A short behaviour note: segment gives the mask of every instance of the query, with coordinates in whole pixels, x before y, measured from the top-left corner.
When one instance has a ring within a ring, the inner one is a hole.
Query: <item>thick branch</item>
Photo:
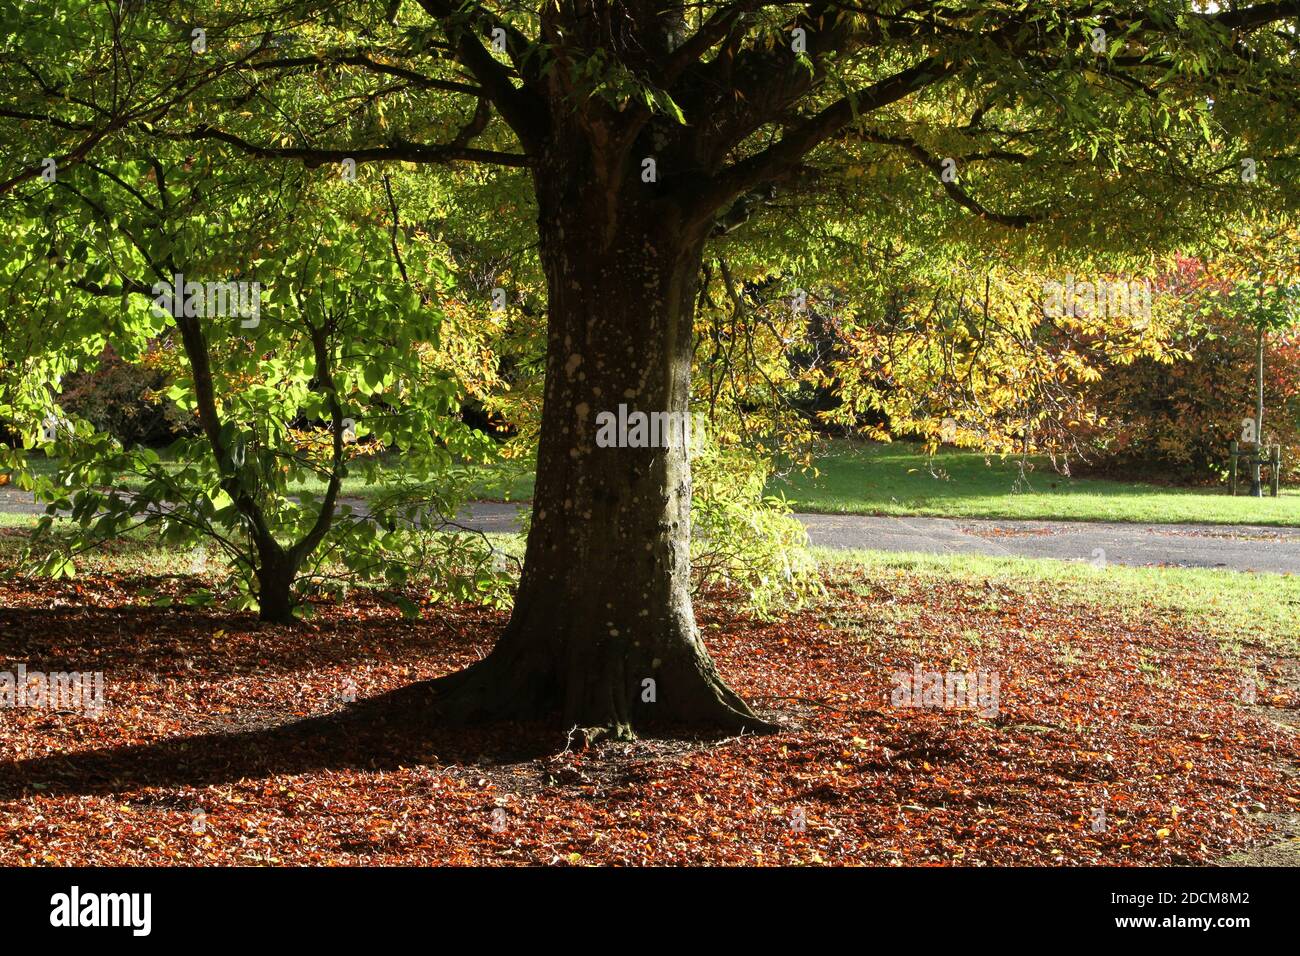
[[[808,153],[850,125],[858,114],[868,112],[897,101],[954,74],[958,67],[931,56],[907,69],[837,101],[809,119],[787,131],[779,141],[723,170],[688,197],[686,202],[695,218],[707,218],[743,193],[792,171]]]
[[[487,50],[475,35],[458,22],[458,8],[449,0],[419,0],[421,6],[443,26],[459,61],[470,70],[528,153],[535,153],[546,132],[546,116],[541,98],[526,89],[515,88],[507,71]],[[516,43],[527,42],[517,31],[502,23],[497,23]]]
[[[1005,214],[989,210],[962,188],[955,179],[951,180],[944,178],[943,160],[930,153],[918,143],[905,137],[889,135],[865,129],[860,136],[870,142],[900,147],[919,161],[938,178],[945,191],[954,202],[983,219],[1012,227],[1021,228],[1041,220],[1043,216],[1028,214]],[[966,161],[1001,156],[1006,159],[1016,154],[986,153],[963,157]]]
[[[402,161],[418,163],[443,163],[464,161],[513,167],[527,167],[532,163],[527,155],[476,148],[455,144],[425,144],[396,140],[388,145],[354,149],[299,147],[275,147],[252,143],[231,133],[206,126],[188,132],[156,134],[164,138],[189,141],[212,140],[223,142],[260,158],[300,160],[310,168],[351,159],[358,163],[377,161]]]
[[[371,72],[404,79],[420,87],[477,96],[482,94],[482,89],[471,84],[433,78],[410,69],[377,61],[364,54],[338,52],[319,56],[290,57],[251,63],[244,68],[251,71],[289,70],[307,67],[315,69],[334,66],[355,66]]]

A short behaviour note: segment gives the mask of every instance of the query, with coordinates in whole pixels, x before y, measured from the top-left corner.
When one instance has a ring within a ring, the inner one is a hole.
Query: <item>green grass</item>
[[[34,527],[40,516],[28,514],[4,512],[0,512],[0,530],[9,529],[21,529],[30,531]]]
[[[533,484],[532,466],[530,462],[502,462],[489,465],[464,465],[472,473],[470,498],[478,500],[496,500],[517,501],[531,499]],[[379,473],[381,477],[378,482],[368,484],[358,475],[344,479],[342,494],[346,497],[368,500],[390,490],[402,471],[401,456],[392,453],[384,458],[385,469]],[[28,467],[34,474],[51,475],[55,472],[55,462],[38,453],[28,456]],[[304,491],[320,495],[324,494],[326,482],[316,475],[291,485],[291,492]],[[146,480],[133,476],[125,476],[120,483],[123,488],[136,490],[144,486]],[[165,450],[159,453],[165,467],[172,469],[178,467]],[[7,526],[0,520],[0,527]]]
[[[154,532],[135,530],[118,539],[77,557],[75,563],[78,573],[96,573],[130,575],[170,575],[187,573],[193,564],[197,549],[189,551],[163,546]],[[0,514],[0,567],[16,568],[39,516]],[[62,544],[67,533],[60,530],[61,526],[70,527],[69,519],[57,519],[51,533]],[[215,557],[218,550],[214,547],[207,550]]]
[[[1204,569],[1128,567],[1110,564],[1101,569],[1090,564],[1041,559],[1004,558],[973,555],[936,555],[816,549],[817,558],[829,575],[846,574],[869,583],[892,577],[891,587],[930,588],[947,582],[1008,590],[1027,603],[1084,604],[1145,617],[1175,616],[1210,633],[1227,649],[1247,645],[1260,645],[1291,656],[1300,653],[1300,577]]]
[[[1225,490],[1185,489],[1130,482],[1065,477],[1054,472],[1045,460],[1034,460],[1022,476],[1018,462],[965,451],[940,451],[931,462],[917,447],[906,443],[878,444],[839,440],[825,443],[816,456],[818,475],[796,472],[773,481],[770,489],[785,494],[797,511],[890,515],[1135,522],[1300,525],[1300,491],[1284,489],[1280,498],[1232,497]]]
[[[533,492],[533,470],[530,462],[501,462],[489,465],[464,465],[472,473],[469,500],[512,501],[530,500]],[[344,479],[342,494],[346,497],[368,500],[392,489],[393,485],[385,477],[401,471],[400,457],[394,456],[380,473],[381,481],[367,485],[359,478]],[[291,486],[292,491],[304,490],[320,495],[324,494],[326,483],[323,479],[314,476],[305,481]]]
[[[193,575],[196,561],[202,551],[207,553],[209,574],[220,570],[224,559],[215,543],[189,549],[180,549],[162,544],[155,530],[135,529],[122,537],[76,557],[75,564],[78,574],[90,573],[129,576],[156,576]],[[0,514],[0,568],[15,568],[26,547],[38,516]],[[487,537],[491,544],[512,558],[522,561],[525,541],[522,534],[488,533]],[[68,519],[58,519],[51,534],[63,544],[68,534],[60,528],[69,524]]]
[[[880,515],[1171,523],[1251,524],[1300,527],[1300,489],[1284,489],[1281,497],[1257,499],[1227,495],[1226,490],[1182,488],[1088,478],[1069,478],[1056,473],[1044,459],[1032,460],[1023,473],[1018,462],[967,451],[940,451],[931,461],[915,446],[907,443],[879,444],[835,439],[820,446],[816,456],[817,475],[798,471],[772,480],[768,490],[785,494],[797,511]],[[531,462],[512,462],[476,467],[470,497],[485,500],[529,501],[533,492]],[[344,496],[369,499],[389,489],[388,480],[366,486],[358,477],[344,483]],[[324,483],[312,478],[294,488],[322,493]],[[35,470],[49,472],[53,465],[39,455],[30,462]],[[388,457],[389,475],[401,473],[400,455]],[[131,488],[134,479],[122,483]]]

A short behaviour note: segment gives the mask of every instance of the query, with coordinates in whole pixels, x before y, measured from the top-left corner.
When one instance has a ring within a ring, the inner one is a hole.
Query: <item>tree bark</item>
[[[561,149],[549,155],[537,172],[541,255],[548,285],[548,336],[545,391],[532,519],[522,576],[510,623],[491,655],[468,670],[434,683],[436,708],[451,718],[479,720],[559,717],[566,729],[625,738],[650,727],[686,726],[728,731],[773,729],[724,684],[700,638],[690,598],[690,460],[681,429],[669,429],[668,447],[598,447],[597,419],[603,411],[688,412],[694,308],[706,226],[691,222],[633,172],[624,183],[602,187],[599,174]]]
[[[287,553],[272,542],[267,542],[259,547],[259,560],[256,571],[259,620],[269,623],[288,624],[294,621],[293,611],[294,607],[293,587],[299,564],[291,554]]]

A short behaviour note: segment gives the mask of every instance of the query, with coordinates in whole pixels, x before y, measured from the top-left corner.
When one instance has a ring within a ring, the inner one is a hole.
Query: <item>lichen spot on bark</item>
[[[582,362],[582,356],[577,353],[573,353],[568,358],[565,365],[565,372],[568,377],[572,377]]]

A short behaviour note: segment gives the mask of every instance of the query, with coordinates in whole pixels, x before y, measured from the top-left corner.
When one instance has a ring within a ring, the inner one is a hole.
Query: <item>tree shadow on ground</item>
[[[558,737],[554,726],[505,724],[479,727],[454,726],[439,721],[429,707],[429,682],[420,682],[353,704],[338,712],[270,726],[165,739],[154,743],[114,747],[0,763],[0,801],[55,794],[101,795],[123,793],[144,788],[202,787],[253,778],[331,770],[390,770],[418,764],[514,763],[556,753]]]
[[[448,722],[431,708],[430,682],[422,681],[352,704],[339,712],[267,726],[169,738],[152,742],[0,762],[0,802],[34,796],[125,794],[148,788],[199,788],[253,779],[333,770],[388,771],[419,765],[502,766],[547,758],[566,748],[566,734],[556,721],[470,725]],[[667,746],[734,739],[735,733],[702,733],[697,727],[661,726],[654,728],[654,738]]]
[[[272,625],[259,622],[253,613],[183,606],[158,607],[131,603],[91,606],[71,602],[79,596],[58,595],[64,600],[47,606],[0,607],[0,658],[26,662],[29,668],[49,670],[103,671],[118,676],[174,671],[195,663],[204,671],[219,669],[222,675],[254,671],[263,676],[361,663],[371,666],[401,659],[414,653],[429,652],[459,667],[473,659],[475,651],[493,640],[505,620],[501,614],[477,606],[440,612],[417,622],[404,620],[390,607],[361,619],[339,616],[338,605],[322,604],[320,616],[308,625]],[[377,599],[365,594],[367,610],[383,607]],[[131,579],[130,587],[143,586],[158,579]]]
[[[478,660],[497,638],[506,616],[480,607],[448,607],[417,622],[405,621],[368,595],[355,596],[349,606],[381,611],[361,618],[345,616],[328,606],[310,626],[263,625],[250,615],[184,607],[163,608],[121,602],[125,585],[104,590],[101,583],[89,581],[80,586],[102,604],[71,603],[84,593],[53,586],[45,604],[0,608],[0,660],[24,661],[30,669],[106,672],[117,679],[150,681],[182,675],[187,684],[215,688],[231,678],[249,675],[268,681],[285,674],[341,667],[358,662],[422,667],[431,662],[452,673]],[[420,765],[487,767],[533,761],[582,744],[558,720],[469,726],[447,721],[433,709],[430,681],[422,681],[310,718],[229,716],[204,711],[188,729],[162,739],[0,762],[0,801],[34,796],[124,794],[147,788],[197,788],[271,777],[327,771],[381,771]],[[701,733],[699,728],[658,727],[653,735],[660,740],[699,741],[725,735]],[[130,579],[134,587],[150,579]]]

